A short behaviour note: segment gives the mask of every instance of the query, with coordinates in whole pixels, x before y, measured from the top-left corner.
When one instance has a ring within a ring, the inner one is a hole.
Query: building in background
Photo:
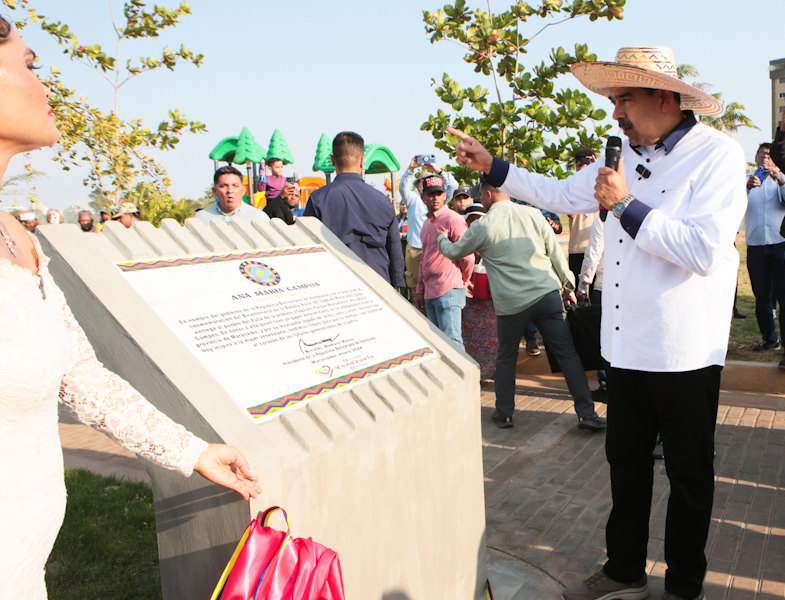
[[[772,138],[773,138],[785,111],[785,58],[782,59],[770,61],[770,78],[772,82]]]

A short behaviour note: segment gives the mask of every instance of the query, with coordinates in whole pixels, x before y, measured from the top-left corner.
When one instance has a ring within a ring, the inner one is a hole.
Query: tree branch
[[[528,40],[526,45],[543,32],[544,30],[553,25],[557,25],[568,21],[574,19],[579,15],[573,15],[560,21],[547,24],[530,38]]]
[[[116,26],[115,17],[114,19],[112,0],[109,0],[109,4],[110,16],[113,27],[119,38],[122,34],[119,31]]]

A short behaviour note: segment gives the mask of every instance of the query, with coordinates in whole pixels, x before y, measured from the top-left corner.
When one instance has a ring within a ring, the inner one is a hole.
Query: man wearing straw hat
[[[658,429],[664,442],[667,472],[671,487],[665,531],[665,600],[705,598],[702,584],[706,569],[704,550],[711,517],[713,494],[713,436],[718,404],[720,373],[725,360],[739,259],[733,243],[746,206],[744,154],[740,146],[724,134],[697,122],[694,114],[717,115],[723,108],[715,98],[677,79],[673,53],[667,47],[621,48],[615,62],[575,63],[571,72],[589,89],[612,100],[614,116],[625,136],[617,172],[599,161],[562,181],[534,174],[492,157],[477,141],[457,130],[457,161],[486,174],[489,182],[507,193],[558,213],[590,213],[600,204],[611,213],[604,224],[606,244],[601,343],[603,357],[609,361],[606,454],[610,465],[613,506],[606,530],[608,560],[597,574],[564,592],[565,600],[638,599],[649,596],[645,570],[653,476],[653,453]]]

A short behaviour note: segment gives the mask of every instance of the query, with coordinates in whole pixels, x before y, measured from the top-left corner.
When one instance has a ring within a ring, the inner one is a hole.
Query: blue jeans
[[[462,310],[466,303],[466,290],[463,288],[455,288],[436,298],[430,299],[425,299],[425,308],[428,319],[433,323],[464,351],[464,345],[462,340],[461,323],[461,318]]]

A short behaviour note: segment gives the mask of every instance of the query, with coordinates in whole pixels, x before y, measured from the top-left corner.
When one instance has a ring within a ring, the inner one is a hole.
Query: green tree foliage
[[[568,72],[573,61],[596,61],[586,45],[576,44],[573,56],[560,47],[552,50],[547,62],[527,67],[525,60],[530,42],[546,28],[582,16],[594,21],[600,18],[621,19],[625,0],[543,0],[541,6],[535,8],[521,0],[500,14],[482,10],[470,11],[464,0],[457,0],[432,13],[424,11],[425,29],[432,43],[447,40],[466,49],[464,60],[474,67],[474,71],[490,77],[494,88],[492,96],[481,86],[465,88],[445,73],[435,93],[453,112],[437,111],[420,128],[431,132],[439,148],[451,154],[458,140],[444,131],[450,125],[475,137],[493,154],[533,171],[565,178],[567,174],[558,164],[570,161],[573,153],[581,147],[600,149],[610,127],[594,123],[605,118],[606,112],[595,108],[583,92],[570,89],[555,91],[555,82],[559,76]],[[451,167],[460,181],[472,181],[475,173],[463,167]],[[534,18],[551,21],[527,37],[524,32]]]
[[[65,170],[77,165],[88,165],[90,174],[84,180],[84,185],[99,188],[111,196],[115,203],[138,183],[145,182],[163,192],[170,184],[164,168],[147,154],[152,149],[167,150],[175,147],[184,132],[205,132],[204,123],[189,120],[176,109],[169,111],[167,120],[161,121],[155,130],[147,127],[141,119],[122,120],[119,115],[120,89],[134,77],[162,68],[173,70],[177,64],[189,63],[199,67],[204,57],[182,46],[178,50],[166,46],[159,57],[140,57],[137,63],[129,59],[121,65],[121,48],[124,41],[158,37],[163,30],[177,25],[180,18],[191,13],[190,7],[184,2],[173,10],[154,4],[149,11],[141,0],[128,0],[123,7],[124,22],[118,22],[112,12],[112,22],[117,38],[115,56],[109,56],[99,44],[85,45],[61,22],[48,19],[34,8],[30,0],[0,0],[19,19],[14,23],[19,30],[32,22],[55,39],[70,59],[80,62],[97,72],[115,89],[114,111],[104,112],[91,106],[85,97],[79,96],[61,81],[59,71],[55,68],[43,82],[52,92],[50,103],[56,115],[61,136],[54,160],[60,162]]]
[[[89,195],[90,200],[88,205],[94,212],[97,216],[102,210],[111,208],[112,202],[100,188],[94,188]]]
[[[699,120],[708,126],[727,133],[733,133],[737,131],[741,128],[759,129],[749,117],[744,114],[745,107],[739,103],[735,102],[726,103],[722,101],[722,93],[714,93],[713,96],[722,103],[724,109],[722,114],[714,116],[700,116]],[[693,78],[697,78],[699,73],[695,66],[687,64],[677,65],[677,74],[680,79]],[[693,82],[691,85],[705,92],[707,87],[712,87],[711,84],[697,82]]]
[[[202,198],[198,200],[180,199],[176,200],[168,192],[159,190],[154,186],[144,183],[139,183],[124,197],[123,202],[132,202],[139,208],[141,220],[150,221],[154,226],[159,227],[162,220],[166,218],[173,218],[183,225],[185,220],[194,216],[197,209],[203,208],[210,205],[214,202],[214,198]]]
[[[151,222],[154,226],[158,227],[162,219],[171,216],[175,201],[167,191],[163,191],[150,184],[142,182],[137,184],[122,200],[124,202],[131,202],[136,205],[140,212],[140,219]]]
[[[276,128],[271,138],[269,148],[267,155],[267,161],[274,157],[281,159],[284,165],[292,164],[294,161],[287,144],[281,132]]]
[[[184,224],[185,220],[194,216],[196,207],[197,209],[203,206],[199,203],[185,199],[181,199],[175,202],[174,202],[169,211],[169,217],[176,219],[180,224]]]
[[[23,185],[27,188],[27,200],[31,202],[34,206],[38,200],[35,188],[34,181],[45,175],[42,172],[35,170],[29,162],[26,162],[24,166],[24,172],[7,178],[0,183],[0,195],[9,195],[18,196],[24,192],[19,187]],[[0,202],[4,201],[0,198]]]

